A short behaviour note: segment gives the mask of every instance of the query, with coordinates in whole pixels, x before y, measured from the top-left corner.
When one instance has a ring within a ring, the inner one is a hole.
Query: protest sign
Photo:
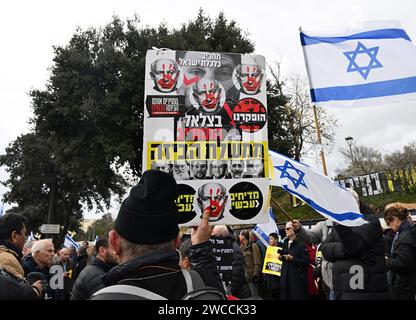
[[[221,277],[224,282],[230,282],[232,278],[233,262],[233,239],[229,237],[218,237],[214,236],[209,239],[213,244],[213,252],[215,257],[217,261],[218,273],[219,271]]]
[[[279,251],[281,251],[281,247],[269,246],[267,248],[262,271],[264,273],[280,276],[281,274],[282,261],[279,258],[278,250]]]
[[[187,226],[198,225],[204,210],[210,209],[210,223],[215,224],[247,224],[267,221],[269,182],[267,131],[267,114],[265,72],[265,61],[263,56],[257,55],[164,50],[148,50],[146,58],[143,163],[143,170],[153,169],[162,170],[173,175],[178,183],[179,195],[177,201],[179,212],[179,224]]]

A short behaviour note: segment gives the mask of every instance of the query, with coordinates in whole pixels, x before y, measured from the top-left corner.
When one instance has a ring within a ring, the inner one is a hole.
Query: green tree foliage
[[[85,238],[79,240],[95,241],[94,240],[97,234],[99,238],[106,237],[108,237],[108,233],[114,228],[114,221],[110,213],[106,213],[108,214],[103,215],[101,219],[96,221],[90,226],[89,226],[85,235]]]
[[[68,226],[70,229],[76,229],[80,226],[78,220],[81,216],[81,208],[79,201],[81,191],[70,177],[66,176],[55,170],[53,153],[49,141],[38,134],[30,133],[19,137],[6,148],[6,154],[0,156],[0,165],[5,166],[10,176],[3,184],[11,190],[4,195],[5,201],[12,203],[17,203],[18,207],[13,208],[8,212],[13,212],[20,213],[27,217],[30,230],[37,232],[38,227],[45,222],[48,215],[50,200],[50,191],[54,182],[60,191],[54,200],[55,211],[59,213],[54,222],[65,226],[64,234]]]
[[[290,109],[287,108],[288,99],[282,92],[282,83],[275,79],[267,81],[267,89],[268,122],[268,129],[269,149],[291,157],[294,157],[293,141],[294,132],[290,132],[290,122],[293,115]]]

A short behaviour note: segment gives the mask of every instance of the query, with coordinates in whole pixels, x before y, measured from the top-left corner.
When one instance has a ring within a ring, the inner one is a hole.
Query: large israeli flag
[[[280,237],[277,225],[276,226],[275,218],[272,212],[272,210],[270,207],[269,212],[269,221],[265,223],[258,224],[253,228],[253,232],[266,247],[269,246],[269,234],[274,232],[275,233],[279,234],[279,239],[280,241]]]
[[[306,65],[310,82],[312,102],[318,105],[339,107],[366,106],[388,104],[395,102],[404,102],[408,100],[416,100],[416,47],[398,21],[367,22],[362,28],[347,30],[340,33],[329,35],[312,33],[304,31],[299,34],[304,51]]]
[[[359,210],[359,206],[352,193],[340,186],[328,177],[323,175],[308,165],[298,162],[278,153],[269,150],[270,159],[273,167],[273,174],[271,180],[271,184],[282,188],[291,194],[302,200],[323,216],[331,220],[347,226],[358,226],[366,223],[362,215]]]

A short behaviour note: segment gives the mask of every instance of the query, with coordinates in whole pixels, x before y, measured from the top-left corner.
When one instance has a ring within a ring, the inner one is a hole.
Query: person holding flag
[[[327,224],[334,224],[333,232],[324,232],[327,236],[320,247],[324,259],[333,263],[332,276],[332,281],[335,299],[387,299],[387,293],[386,268],[384,262],[385,245],[383,239],[383,233],[379,219],[372,215],[370,209],[356,199],[352,193],[338,185],[333,181],[305,164],[293,160],[270,150],[269,152],[274,175],[270,184],[281,187],[288,192],[304,201],[316,211],[331,221]],[[362,273],[363,285],[356,287],[350,284],[352,276],[357,272],[355,268]],[[299,229],[299,222],[294,220],[294,228]],[[328,284],[332,283],[328,279]]]
[[[324,258],[333,264],[332,271],[332,280],[335,300],[383,300],[388,299],[387,275],[384,255],[385,253],[385,245],[383,237],[383,231],[378,218],[367,209],[365,212],[365,218],[368,223],[355,227],[350,227],[339,224],[335,224],[332,231],[327,237],[325,241],[320,245],[320,249]]]

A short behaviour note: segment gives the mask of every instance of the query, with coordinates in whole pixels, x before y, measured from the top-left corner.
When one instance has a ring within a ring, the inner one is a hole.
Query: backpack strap
[[[102,289],[93,294],[90,299],[93,300],[168,300],[162,296],[148,290],[138,287],[130,285],[113,285]]]
[[[93,294],[90,299],[93,300],[167,300],[166,298],[151,291],[138,287],[130,285],[113,285],[102,289]],[[187,294],[202,289],[207,288],[203,280],[199,274],[195,270],[191,270],[181,269],[183,275],[186,283],[187,290]]]
[[[186,283],[187,289],[187,293],[189,293],[192,291],[200,289],[207,287],[206,286],[203,280],[199,274],[199,273],[194,270],[191,270],[181,269],[182,272]]]

